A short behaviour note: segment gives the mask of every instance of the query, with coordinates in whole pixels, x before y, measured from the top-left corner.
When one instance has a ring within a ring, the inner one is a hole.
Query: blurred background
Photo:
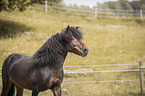
[[[140,61],[145,62],[145,0],[30,0],[1,0],[0,3],[0,65],[2,65],[4,61],[7,56],[13,53],[24,53],[30,55],[30,56],[38,50],[43,44],[47,39],[66,28],[67,25],[74,26],[79,26],[83,34],[83,40],[82,40],[89,49],[89,53],[87,57],[83,58],[79,56],[69,53],[64,64],[64,69],[65,75],[62,86],[62,96],[127,96],[140,96],[141,92],[140,87],[140,76],[139,63]],[[39,96],[47,96],[45,95],[53,96],[51,91],[47,91],[43,92]],[[31,91],[27,90],[24,92],[24,96],[30,96]],[[0,82],[0,92],[2,87]]]

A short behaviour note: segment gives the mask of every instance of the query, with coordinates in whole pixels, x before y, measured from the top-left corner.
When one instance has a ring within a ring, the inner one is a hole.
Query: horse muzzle
[[[83,57],[87,56],[89,50],[86,46],[84,49],[83,47],[83,52],[81,54],[82,58]]]

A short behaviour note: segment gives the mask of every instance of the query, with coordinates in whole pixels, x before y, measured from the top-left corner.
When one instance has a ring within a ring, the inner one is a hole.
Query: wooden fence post
[[[95,9],[95,20],[97,17],[97,6]]]
[[[143,12],[141,8],[140,10],[140,14],[142,22],[143,20]]]
[[[45,0],[45,11],[47,14],[47,0]]]
[[[140,72],[140,82],[141,94],[142,95],[144,91],[144,78],[143,67],[143,63],[141,62],[139,62]]]

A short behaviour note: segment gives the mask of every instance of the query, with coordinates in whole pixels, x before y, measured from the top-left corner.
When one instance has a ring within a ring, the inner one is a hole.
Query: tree
[[[22,11],[25,10],[26,6],[27,6],[34,3],[43,3],[41,2],[45,0],[26,0],[28,1],[24,0],[0,0],[0,11],[5,10],[9,11],[18,9],[18,10]],[[48,2],[52,2],[59,3],[62,1],[60,0],[48,0]]]
[[[145,10],[145,0],[141,0],[137,1],[134,1],[130,2],[134,10],[141,10],[139,9]]]
[[[139,1],[132,1],[131,3],[130,1],[131,7],[132,5],[133,10],[140,10],[140,6],[141,8],[140,3]]]
[[[98,4],[98,8],[107,9],[115,9],[116,7],[116,2],[110,2],[112,1],[108,2],[105,2],[103,5],[98,3],[97,6]]]
[[[116,3],[116,9],[128,10],[132,10],[133,9],[131,5],[128,1],[129,0],[118,0]]]
[[[145,0],[140,0],[139,3],[140,1],[140,7],[141,5],[140,9],[145,10]]]
[[[128,10],[139,10],[142,6],[142,9],[145,8],[145,0],[133,1],[129,2],[128,0],[119,0],[115,2],[106,2],[103,4],[99,4],[99,8],[108,9],[108,8],[111,9],[115,9]]]
[[[0,11],[5,10],[9,10],[9,11],[13,10],[18,9],[21,11],[23,11],[25,8],[26,5],[27,7],[28,3],[26,3],[26,0],[0,0]]]

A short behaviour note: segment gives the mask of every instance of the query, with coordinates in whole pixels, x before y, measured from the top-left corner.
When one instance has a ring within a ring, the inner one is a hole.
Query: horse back
[[[3,66],[5,65],[9,66],[7,65],[12,64],[17,61],[24,56],[28,56],[28,55],[21,53],[14,53],[10,55],[5,59],[5,60],[3,64]]]
[[[10,55],[5,59],[5,60],[2,67],[2,74],[6,71],[8,71],[11,66],[16,62],[18,61],[23,57],[28,57],[28,55],[20,53],[14,53]]]

